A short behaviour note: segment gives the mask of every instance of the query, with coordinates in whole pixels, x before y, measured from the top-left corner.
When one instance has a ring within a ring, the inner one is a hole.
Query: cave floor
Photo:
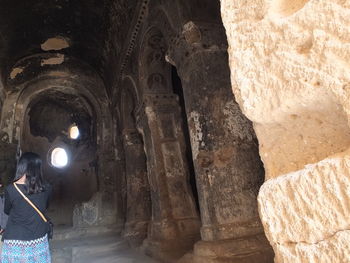
[[[129,247],[128,243],[114,232],[90,233],[83,233],[78,231],[65,229],[60,229],[55,233],[56,237],[50,242],[50,246],[52,257],[52,262],[55,263],[128,263],[158,263],[156,261],[142,254],[143,253]]]

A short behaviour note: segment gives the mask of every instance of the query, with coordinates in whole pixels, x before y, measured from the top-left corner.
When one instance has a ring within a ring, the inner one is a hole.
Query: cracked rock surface
[[[277,0],[256,0],[248,2],[241,0],[221,0],[221,11],[228,38],[232,86],[236,99],[245,115],[252,121],[259,141],[260,153],[266,172],[266,181],[259,193],[259,211],[266,234],[276,253],[275,262],[350,262],[348,241],[350,220],[347,216],[350,212],[349,191],[349,150],[350,140],[349,123],[350,107],[349,68],[350,54],[348,46],[350,35],[349,19],[350,7],[349,3],[338,0],[317,1],[295,0],[291,1]]]

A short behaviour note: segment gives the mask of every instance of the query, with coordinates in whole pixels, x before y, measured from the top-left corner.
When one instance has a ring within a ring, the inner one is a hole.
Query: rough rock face
[[[340,154],[336,155],[314,164],[307,165],[304,169],[281,176],[267,181],[261,188],[259,199],[260,213],[268,238],[275,248],[276,262],[350,262],[350,246],[347,241],[350,237],[349,229],[350,225],[349,219],[350,195],[350,179],[349,175],[350,167],[350,156],[348,152],[346,155]]]
[[[316,1],[256,0],[247,2],[242,0],[221,0],[222,17],[228,35],[232,86],[236,99],[245,115],[253,121],[260,146],[260,154],[266,170],[266,181],[259,193],[259,207],[266,234],[274,248],[277,262],[348,262],[350,249],[348,244],[350,219],[346,216],[350,213],[348,181],[350,161],[347,151],[350,144],[349,120],[350,108],[350,73],[349,69],[350,53],[349,49],[350,31],[349,23],[350,5],[347,1],[335,0]]]

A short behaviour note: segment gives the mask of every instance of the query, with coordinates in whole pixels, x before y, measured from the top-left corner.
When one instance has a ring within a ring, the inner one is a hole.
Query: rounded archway
[[[43,160],[43,171],[46,178],[53,187],[52,205],[50,207],[49,216],[54,219],[57,225],[72,225],[73,211],[75,205],[90,200],[94,193],[98,191],[98,181],[96,165],[96,118],[94,110],[87,99],[78,95],[63,91],[57,88],[44,91],[33,97],[26,108],[21,135],[21,148],[23,152],[28,151],[32,151],[40,154]]]

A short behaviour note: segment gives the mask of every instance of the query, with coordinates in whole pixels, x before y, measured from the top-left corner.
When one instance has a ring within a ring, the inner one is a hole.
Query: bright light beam
[[[66,152],[63,148],[56,148],[52,151],[51,156],[51,164],[56,167],[58,168],[62,168],[66,166],[68,163],[68,156]]]

